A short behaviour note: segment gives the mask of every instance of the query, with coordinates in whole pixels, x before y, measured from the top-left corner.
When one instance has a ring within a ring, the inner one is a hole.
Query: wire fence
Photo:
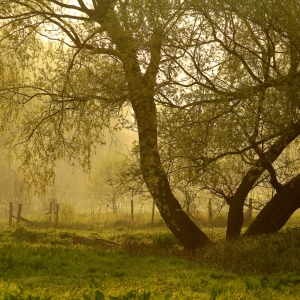
[[[127,199],[122,202],[117,203],[116,210],[112,208],[111,204],[105,203],[100,204],[92,201],[78,204],[67,202],[58,203],[57,199],[52,199],[51,201],[41,206],[17,203],[17,204],[11,202],[6,205],[6,209],[2,210],[2,214],[0,214],[1,223],[11,226],[18,224],[24,224],[32,226],[39,225],[56,228],[70,226],[84,227],[88,226],[95,227],[111,224],[117,224],[121,225],[132,224],[149,223],[153,224],[162,221],[161,217],[153,201],[141,202]],[[193,220],[201,226],[210,227],[225,227],[227,222],[227,211],[221,213],[213,204],[211,199],[209,199],[206,206],[206,210],[202,208],[187,212]],[[251,223],[253,216],[252,202],[250,201],[244,213],[245,223]]]

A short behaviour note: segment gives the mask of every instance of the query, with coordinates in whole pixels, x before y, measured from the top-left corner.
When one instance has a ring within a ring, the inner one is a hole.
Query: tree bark
[[[284,185],[283,185],[281,190],[276,193],[275,195],[266,205],[261,211],[250,225],[244,234],[244,236],[252,236],[277,232],[284,226],[291,216],[300,206],[300,174],[294,177],[294,178]]]
[[[140,164],[142,173],[146,184],[158,208],[163,219],[170,230],[186,249],[194,249],[205,246],[211,242],[208,238],[195,224],[184,211],[179,202],[172,193],[166,174],[162,166],[158,150],[157,141],[156,107],[153,99],[145,99],[141,101],[132,102],[138,127],[140,151]]]
[[[229,206],[228,219],[226,235],[228,239],[236,237],[240,235],[244,220],[243,213],[243,209],[246,198],[248,194],[253,187],[255,183],[266,169],[264,164],[259,159],[256,164],[252,166],[242,180],[239,186],[230,201]],[[264,153],[264,157],[267,158],[269,163],[273,163],[279,156],[282,152],[293,140],[299,136],[300,132],[300,127],[298,123],[296,124],[292,124],[288,130],[283,133],[279,139]]]
[[[244,204],[247,196],[250,191],[253,187],[258,178],[260,177],[264,170],[252,167],[243,178],[242,181],[236,191],[229,204],[229,208],[227,224],[226,237],[229,239],[234,238],[240,235],[244,220],[243,211]]]

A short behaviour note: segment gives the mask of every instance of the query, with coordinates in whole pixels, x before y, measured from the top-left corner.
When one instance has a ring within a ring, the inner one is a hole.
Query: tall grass
[[[210,246],[191,253],[184,250],[172,234],[163,227],[159,229],[155,228],[139,229],[127,231],[120,231],[112,228],[107,231],[105,235],[95,231],[91,232],[87,231],[78,233],[93,238],[105,238],[118,243],[123,247],[111,250],[132,255],[163,255],[161,256],[173,255],[197,262],[200,266],[211,267],[240,274],[267,274],[285,272],[300,272],[300,227],[288,227],[276,234],[253,237],[242,238],[228,241],[221,239],[216,228],[214,235],[215,237],[215,243]],[[14,229],[2,231],[1,241],[12,241],[25,242],[39,244],[60,244],[65,246],[72,245],[72,237],[78,234],[74,231],[57,230],[59,231],[35,230],[29,229],[18,225]]]
[[[267,274],[281,272],[300,272],[300,265],[299,261],[300,253],[300,227],[295,227],[293,228],[287,228],[280,232],[275,234],[256,237],[252,237],[242,238],[235,241],[220,241],[204,250],[199,250],[197,255],[200,256],[199,260],[203,263],[223,270],[232,271],[241,274]]]

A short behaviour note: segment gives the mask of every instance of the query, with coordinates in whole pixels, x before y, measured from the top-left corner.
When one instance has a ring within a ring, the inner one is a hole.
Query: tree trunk
[[[227,226],[226,236],[228,239],[233,238],[239,236],[244,222],[243,209],[246,198],[248,194],[253,187],[258,178],[260,177],[263,172],[263,170],[256,168],[252,167],[243,178],[239,186],[231,200],[229,204],[229,208]]]
[[[273,233],[278,231],[284,226],[291,216],[300,206],[300,174],[299,174],[284,185],[280,191],[276,193],[274,197],[270,200],[253,221],[245,232],[244,236],[250,236]]]
[[[256,182],[265,170],[265,168],[259,159],[256,164],[252,166],[242,180],[242,181],[230,201],[229,206],[228,218],[227,229],[226,234],[227,238],[234,238],[240,235],[244,220],[243,213],[243,209],[246,198],[248,194],[251,190]],[[264,155],[268,160],[269,163],[273,163],[279,156],[282,152],[295,138],[299,136],[300,132],[300,127],[298,123],[296,124],[292,124],[269,149],[269,150],[264,153]]]
[[[208,238],[195,224],[184,211],[179,202],[172,193],[166,174],[161,163],[158,151],[157,139],[156,107],[154,101],[150,96],[148,99],[140,99],[137,101],[132,101],[138,127],[140,151],[140,164],[142,173],[146,184],[158,208],[163,219],[170,230],[186,249],[194,249],[205,246],[211,242]]]

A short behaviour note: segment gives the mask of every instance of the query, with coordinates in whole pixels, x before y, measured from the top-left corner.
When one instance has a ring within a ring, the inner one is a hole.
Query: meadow
[[[14,224],[12,228],[3,223],[0,232],[0,299],[110,299],[273,299],[300,299],[300,229],[297,225],[299,217],[295,216],[282,231],[274,235],[243,239],[227,242],[224,238],[225,229],[220,227],[205,229],[215,243],[211,246],[191,253],[183,250],[158,217],[153,225],[147,221],[150,217],[144,214],[135,220],[134,225],[126,218],[111,219],[93,226],[86,223],[60,224],[58,228],[53,228],[41,223],[32,228]],[[118,245],[73,245],[72,238],[76,235],[94,238],[104,238]]]

